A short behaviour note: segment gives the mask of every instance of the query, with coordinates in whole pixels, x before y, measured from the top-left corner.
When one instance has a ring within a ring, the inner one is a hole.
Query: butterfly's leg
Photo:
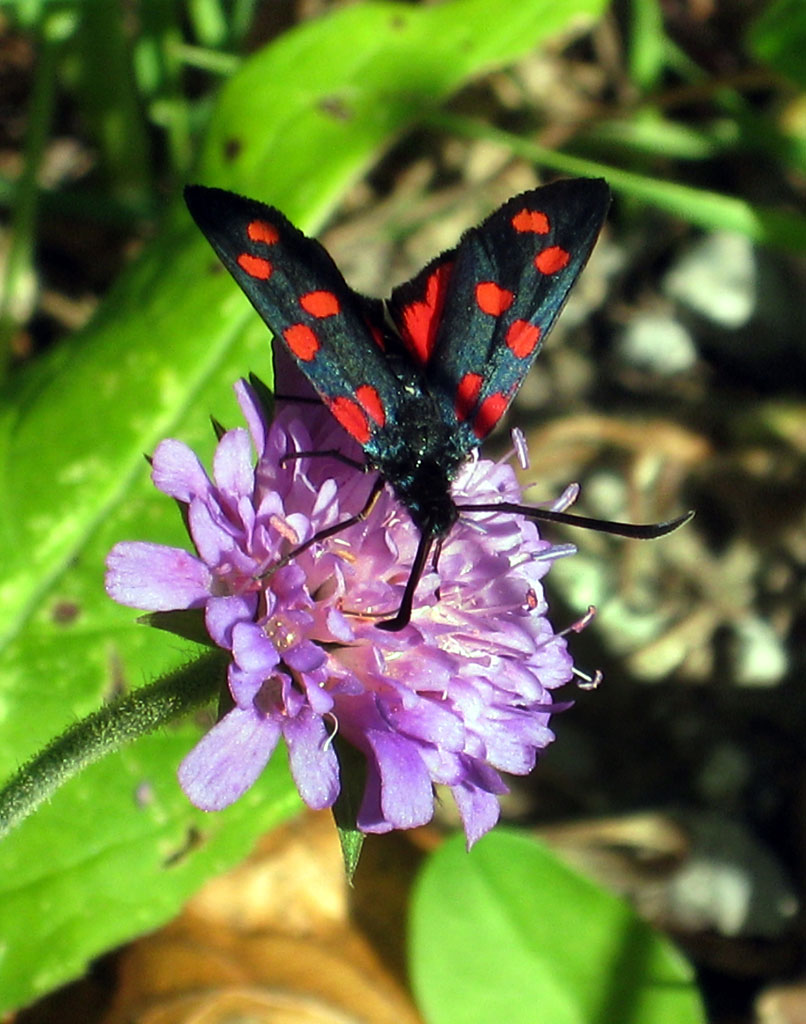
[[[438,563],[447,534],[438,537],[433,547],[432,568],[435,573],[438,571]],[[440,600],[441,596],[441,588],[438,584],[435,593],[437,600]]]
[[[291,562],[298,556],[315,544],[324,541],[363,520],[369,515],[385,485],[383,478],[379,476],[374,483],[365,504],[359,512],[338,523],[317,532],[306,541],[295,548],[269,567],[259,578],[264,579]]]
[[[376,624],[378,628],[388,631],[398,631],[404,628],[410,621],[415,591],[421,577],[429,555],[434,537],[432,533],[422,532],[420,538],[419,543],[406,585],[401,603],[397,613],[392,619],[381,621]]]

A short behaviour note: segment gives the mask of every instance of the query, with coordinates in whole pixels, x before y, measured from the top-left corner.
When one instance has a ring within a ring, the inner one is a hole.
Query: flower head
[[[423,825],[433,816],[435,783],[451,788],[471,844],[494,825],[499,815],[498,796],[507,791],[499,772],[527,774],[550,739],[551,690],[571,679],[572,666],[565,642],[548,623],[541,582],[554,557],[567,552],[541,539],[533,523],[512,514],[463,514],[442,544],[437,570],[430,568],[417,588],[410,624],[398,633],[378,630],[375,623],[396,613],[419,539],[416,527],[387,486],[366,519],[286,559],[315,534],[359,511],[366,501],[373,480],[331,456],[288,458],[291,453],[339,450],[360,460],[361,454],[326,411],[290,404],[268,425],[253,389],[243,381],[235,387],[249,430],[231,429],[221,437],[214,459],[212,481],[190,449],[174,439],[160,443],[153,458],[152,477],[157,487],[183,504],[195,552],[132,541],[115,545],[108,558],[107,592],[120,603],[153,611],[202,608],[209,637],[232,654],[228,677],[233,706],[186,757],[179,769],[180,783],[193,803],[206,810],[222,809],[252,786],[283,736],[287,745],[292,774],[306,804],[316,809],[332,806],[340,791],[340,767],[332,739],[336,732],[367,759],[366,784],[356,826],[366,833]],[[521,493],[510,465],[472,458],[452,485],[456,503],[518,501]]]

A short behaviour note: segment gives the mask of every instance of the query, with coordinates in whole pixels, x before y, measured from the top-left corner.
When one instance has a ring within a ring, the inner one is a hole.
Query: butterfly
[[[604,180],[579,178],[558,181],[513,197],[410,280],[396,287],[386,303],[353,292],[325,248],[295,227],[278,209],[228,191],[197,185],[186,186],[184,196],[193,219],[274,335],[282,340],[296,363],[338,422],[363,447],[366,468],[379,473],[363,510],[314,536],[303,547],[323,540],[366,516],[385,485],[391,487],[419,530],[420,539],[400,605],[393,617],[377,623],[378,628],[398,631],[410,622],[415,590],[435,544],[435,557],[461,512],[500,511],[589,527],[639,538],[659,537],[687,521],[691,513],[665,523],[641,525],[615,523],[511,503],[456,505],[450,485],[471,452],[478,447],[507,411],[591,253],[609,208],[611,194]]]

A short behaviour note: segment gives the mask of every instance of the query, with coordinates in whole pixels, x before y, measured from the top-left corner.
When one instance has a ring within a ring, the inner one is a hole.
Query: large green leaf
[[[553,1024],[702,1024],[704,1017],[691,968],[668,942],[655,933],[625,904],[559,862],[552,854],[523,834],[497,830],[480,841],[468,855],[460,836],[445,844],[428,862],[417,884],[412,909],[409,964],[419,1006],[429,1024],[484,1024],[499,1020],[520,1024],[544,1021]]]
[[[0,509],[0,775],[8,774],[40,746],[121,686],[136,687],[193,655],[177,638],[133,625],[133,613],[108,602],[102,590],[103,557],[115,540],[136,538],[182,544],[182,529],[170,502],[152,493],[143,456],[164,436],[180,436],[209,457],[213,443],[207,413],[230,425],[238,421],[230,383],[251,369],[269,378],[267,332],[227,276],[214,271],[210,250],[177,203],[158,236],[121,278],[90,327],[18,376],[0,408],[0,463],[4,496]],[[557,3],[532,0],[456,0],[434,7],[382,4],[356,5],[302,26],[251,58],[223,88],[210,127],[197,178],[272,201],[308,230],[315,229],[349,186],[396,135],[477,72],[517,58],[581,13],[597,13],[602,0]],[[204,817],[192,810],[178,791],[174,770],[198,733],[190,725],[147,739],[85,772],[0,845],[0,1012],[29,1000],[79,971],[90,956],[167,918],[206,876],[245,855],[255,837],[297,806],[281,757],[249,797],[224,814]]]

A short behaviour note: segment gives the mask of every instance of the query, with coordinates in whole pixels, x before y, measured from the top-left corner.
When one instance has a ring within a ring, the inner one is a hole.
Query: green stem
[[[207,48],[183,43],[175,43],[170,45],[170,55],[185,65],[214,74],[224,76],[232,75],[243,63],[241,58],[232,54],[215,51]]]
[[[710,230],[728,230],[742,233],[756,242],[802,253],[806,252],[806,218],[792,211],[749,203],[743,199],[648,176],[548,148],[478,120],[440,111],[428,115],[427,123],[433,127],[469,138],[478,138],[501,145],[517,156],[564,174],[605,178],[613,190],[649,202],[686,221]]]
[[[86,767],[123,746],[217,697],[225,680],[228,655],[216,650],[160,679],[112,702],[74,725],[50,743],[19,770],[0,791],[0,839],[35,810],[62,785]]]

